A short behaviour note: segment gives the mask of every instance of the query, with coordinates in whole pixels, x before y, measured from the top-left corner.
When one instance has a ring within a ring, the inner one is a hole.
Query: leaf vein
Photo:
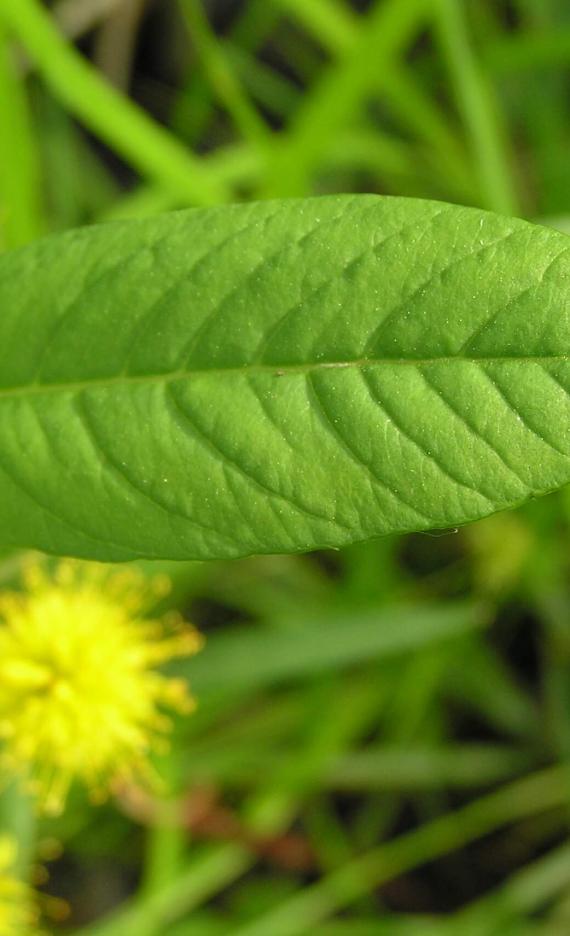
[[[378,339],[391,321],[404,309],[426,288],[431,284],[436,277],[441,277],[452,269],[489,249],[496,247],[504,243],[516,234],[520,234],[520,230],[515,228],[495,240],[488,242],[469,252],[460,256],[456,256],[448,263],[439,269],[431,271],[430,275],[415,288],[412,293],[390,310],[370,336],[364,347],[363,354],[365,355],[373,349]]]
[[[433,519],[424,514],[415,506],[404,499],[396,489],[386,483],[360,456],[332,420],[312,377],[309,373],[305,378],[315,404],[315,411],[324,429],[342,448],[358,469],[364,469],[367,474],[372,485],[381,488],[401,505],[415,513],[423,523],[433,524]]]
[[[220,458],[241,475],[248,483],[265,494],[284,502],[287,506],[313,520],[317,520],[349,530],[348,528],[335,519],[316,513],[303,505],[291,499],[281,492],[273,489],[260,479],[255,477],[236,460],[216,444],[212,438],[201,429],[183,406],[175,394],[171,385],[166,385],[166,397],[173,405],[190,437],[196,440],[214,456],[217,462]],[[278,514],[279,521],[283,524],[283,518]]]
[[[531,493],[531,489],[516,470],[508,463],[502,453],[498,450],[494,444],[482,435],[479,429],[473,426],[465,415],[449,398],[443,391],[432,382],[421,368],[420,373],[427,386],[431,389],[448,409],[465,427],[475,440],[484,444],[499,460],[518,483],[522,485],[527,493]]]
[[[176,516],[202,533],[213,534],[220,541],[235,548],[235,542],[226,537],[217,530],[196,520],[192,517],[176,508],[164,504],[156,497],[152,491],[144,489],[132,478],[123,465],[112,457],[103,444],[98,435],[92,418],[84,398],[78,396],[75,400],[76,412],[85,434],[99,459],[102,459],[101,469],[106,468],[114,474],[123,485],[127,485],[137,496],[141,496],[165,514],[170,521]],[[171,530],[180,542],[185,542],[179,532],[174,529],[171,523]]]
[[[124,556],[131,557],[131,551],[123,544],[119,544],[106,538],[102,539],[88,532],[51,507],[43,503],[34,490],[24,483],[19,475],[9,468],[7,461],[2,459],[0,463],[0,468],[18,489],[44,513],[83,538],[97,544],[118,549]],[[137,549],[138,555],[143,555],[141,551]],[[148,558],[153,558],[149,554]]]
[[[551,442],[530,423],[528,415],[522,412],[511,400],[508,396],[502,385],[499,384],[496,378],[489,373],[487,368],[483,366],[482,370],[497,393],[517,419],[523,424],[528,431],[554,452],[566,458],[569,458],[569,453],[564,451]]]
[[[401,424],[390,408],[385,395],[378,397],[365,371],[363,369],[360,373],[363,381],[368,389],[371,397],[379,408],[384,412],[386,416],[392,423],[400,435],[405,439],[425,458],[433,464],[445,478],[455,486],[475,494],[486,501],[490,506],[494,503],[476,487],[467,483],[455,475],[433,454],[426,448],[423,442],[413,437]]]
[[[469,351],[477,341],[504,313],[524,296],[540,287],[548,273],[558,259],[568,252],[569,248],[565,245],[564,249],[558,252],[555,257],[550,260],[536,281],[522,290],[507,303],[496,310],[473,332],[459,349],[457,353],[461,355]]]

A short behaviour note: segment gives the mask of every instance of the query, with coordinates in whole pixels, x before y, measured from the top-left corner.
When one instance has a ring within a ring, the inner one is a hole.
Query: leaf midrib
[[[4,388],[0,388],[0,400],[23,396],[59,393],[73,393],[98,387],[106,389],[116,386],[140,385],[169,383],[207,374],[214,375],[244,375],[267,373],[280,377],[326,370],[373,367],[383,365],[425,367],[449,363],[462,363],[479,365],[509,363],[530,364],[542,364],[546,362],[565,363],[570,362],[570,355],[543,355],[455,356],[451,355],[427,358],[364,358],[345,361],[312,362],[304,364],[266,364],[256,363],[239,365],[184,369],[144,375],[120,374],[116,376],[95,377],[84,380],[52,383],[33,383]]]

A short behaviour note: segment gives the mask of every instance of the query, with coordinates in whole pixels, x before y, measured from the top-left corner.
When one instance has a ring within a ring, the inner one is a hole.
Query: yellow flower
[[[145,613],[168,588],[164,576],[149,584],[142,574],[129,569],[112,570],[96,564],[62,561],[51,578],[36,563],[24,572],[24,592],[0,594],[0,759],[5,770],[25,775],[29,789],[38,796],[43,810],[54,813],[62,810],[71,783],[76,779],[83,781],[96,798],[108,793],[115,783],[135,779],[152,780],[150,756],[173,725],[164,708],[186,713],[194,706],[184,681],[165,676],[156,668],[171,658],[195,653],[201,647],[201,637],[173,614],[159,620],[145,619]]]
[[[0,836],[0,936],[24,936],[32,933],[36,922],[36,915],[33,908],[32,891],[25,883],[17,879],[13,873],[13,867],[16,857],[16,846],[14,841],[6,836]]]

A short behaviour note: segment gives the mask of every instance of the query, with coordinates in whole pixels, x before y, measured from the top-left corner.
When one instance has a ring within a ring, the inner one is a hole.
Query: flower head
[[[171,658],[196,653],[202,642],[198,634],[173,614],[161,619],[148,619],[144,615],[166,589],[164,577],[150,583],[134,569],[110,570],[104,566],[65,560],[50,577],[36,564],[25,569],[23,592],[0,594],[0,761],[7,770],[25,775],[30,789],[37,794],[46,812],[61,811],[71,782],[81,779],[96,797],[109,792],[116,781],[151,778],[150,756],[173,725],[164,709],[187,713],[194,708],[185,681],[164,676],[157,668]]]
[[[13,868],[16,857],[16,846],[14,840],[6,836],[0,836],[0,936],[22,936],[33,933],[37,917],[33,907],[32,890],[26,884],[18,879],[13,872]]]

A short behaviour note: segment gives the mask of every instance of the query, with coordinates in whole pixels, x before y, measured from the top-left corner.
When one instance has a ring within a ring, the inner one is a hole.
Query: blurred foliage
[[[65,847],[43,889],[71,901],[72,915],[52,930],[107,936],[294,936],[564,936],[570,929],[570,494],[566,491],[458,531],[385,539],[336,553],[213,564],[157,564],[174,578],[173,602],[208,635],[207,648],[184,668],[201,703],[195,717],[180,721],[172,751],[160,764],[169,793],[160,801],[129,788],[111,805],[93,809],[77,795],[64,817],[39,824],[39,860],[52,858],[54,838]],[[365,191],[436,198],[521,215],[570,231],[570,6],[566,0],[223,0],[56,0],[3,0],[0,4],[0,238],[5,249],[27,242],[47,231],[219,201],[344,191]],[[1,799],[2,826],[30,842],[30,817],[12,790]],[[0,572],[3,585],[13,576],[19,557],[4,557]]]

